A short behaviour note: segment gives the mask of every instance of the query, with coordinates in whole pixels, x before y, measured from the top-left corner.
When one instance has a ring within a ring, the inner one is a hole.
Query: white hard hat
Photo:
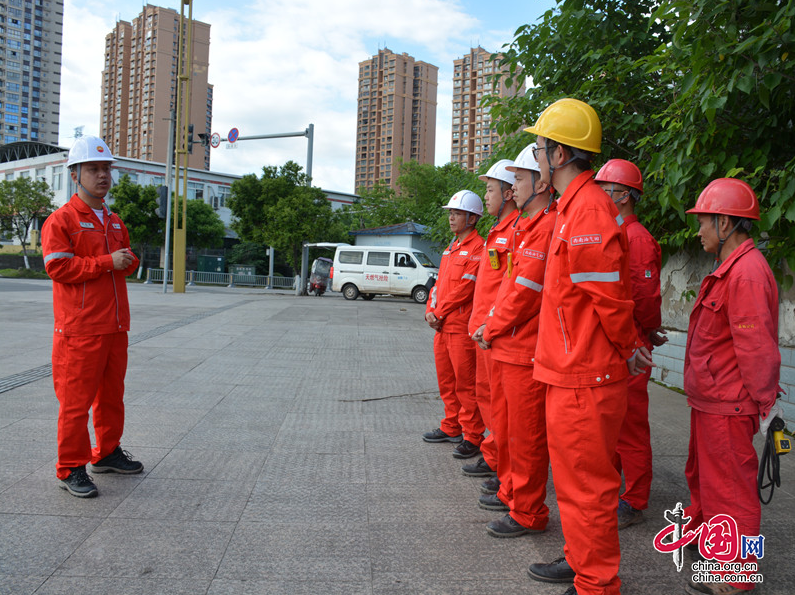
[[[468,190],[461,190],[452,196],[447,205],[442,207],[445,209],[454,209],[469,212],[482,217],[483,211],[483,204],[481,198],[473,192]]]
[[[514,162],[508,159],[502,159],[493,164],[486,173],[486,174],[479,176],[479,180],[486,181],[490,178],[505,182],[512,186],[515,182],[515,175],[510,167],[514,165]]]
[[[107,145],[102,138],[94,136],[82,136],[76,140],[68,155],[67,168],[77,164],[89,162],[102,161],[112,162],[116,161]]]
[[[514,161],[513,165],[508,167],[507,169],[514,172],[518,169],[525,169],[540,172],[540,168],[537,161],[533,155],[533,151],[536,147],[536,143],[532,143],[520,152]]]

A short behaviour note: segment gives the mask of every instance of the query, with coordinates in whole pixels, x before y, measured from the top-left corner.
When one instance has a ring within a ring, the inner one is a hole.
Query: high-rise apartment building
[[[146,5],[141,14],[131,22],[119,21],[105,39],[105,64],[102,75],[102,92],[100,133],[115,155],[157,162],[167,162],[170,113],[175,107],[178,65],[179,13],[171,9]],[[195,141],[189,160],[189,168],[210,169],[210,146],[202,147],[198,140],[198,133],[210,134],[212,119],[212,86],[208,84],[210,25],[194,20],[192,51],[192,82],[189,123],[193,124]]]
[[[384,48],[371,58],[359,63],[359,82],[356,149],[355,188],[370,188],[378,181],[382,181],[394,188],[398,172],[398,162],[413,160],[423,163],[434,163],[438,67],[415,59],[405,53],[398,55]]]
[[[0,144],[26,140],[57,144],[59,131],[60,85],[62,56],[63,0],[0,0]]]
[[[491,78],[499,70],[499,66],[491,62],[491,53],[478,46],[462,58],[454,60],[452,127],[451,161],[470,171],[475,171],[492,153],[494,144],[501,139],[492,125],[488,107],[481,107],[481,101],[484,95],[497,95],[504,97],[524,92],[524,84],[508,87],[501,81],[498,88],[493,90]]]

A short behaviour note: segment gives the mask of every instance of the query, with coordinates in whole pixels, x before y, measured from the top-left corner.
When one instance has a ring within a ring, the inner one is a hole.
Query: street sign
[[[229,131],[227,139],[229,143],[235,143],[238,139],[239,135],[239,131],[237,128],[233,128]]]
[[[221,139],[220,134],[216,133],[213,133],[211,137],[210,143],[212,148],[216,148],[220,145]]]

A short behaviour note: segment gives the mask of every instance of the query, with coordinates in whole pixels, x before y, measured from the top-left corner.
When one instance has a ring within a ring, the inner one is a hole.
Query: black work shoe
[[[498,520],[492,521],[487,524],[487,532],[494,537],[516,537],[531,533],[539,533],[543,532],[542,530],[530,529],[523,526],[513,519],[510,514],[506,514],[504,517]]]
[[[466,459],[471,458],[475,456],[480,453],[479,445],[477,446],[467,440],[463,440],[454,450],[453,455],[454,458],[462,459]]]
[[[119,446],[109,455],[90,465],[94,473],[106,473],[111,472],[123,474],[134,474],[141,473],[144,467],[141,462],[132,460],[129,453],[122,450]]]
[[[447,442],[458,443],[463,440],[463,435],[452,436],[445,433],[439,428],[423,434],[423,440],[427,442],[434,443]]]
[[[617,515],[618,515],[618,529],[620,530],[630,526],[631,525],[641,523],[645,520],[643,514],[642,510],[634,509],[630,504],[619,498],[619,503]]]
[[[88,475],[84,466],[71,468],[70,474],[66,479],[60,480],[60,487],[76,497],[85,498],[95,497],[99,494],[96,485],[92,482],[92,478]]]
[[[491,494],[487,495],[479,496],[478,505],[481,508],[487,510],[504,511],[508,511],[509,507],[500,500],[496,494]]]
[[[491,468],[482,457],[475,463],[473,463],[462,466],[461,470],[464,475],[472,477],[487,477],[496,475],[496,471]]]
[[[484,494],[495,494],[499,491],[500,483],[499,477],[495,476],[481,483],[480,487],[480,491]]]
[[[527,572],[531,579],[543,582],[557,583],[560,582],[574,582],[575,573],[566,560],[564,556],[549,563],[541,563],[531,564]]]

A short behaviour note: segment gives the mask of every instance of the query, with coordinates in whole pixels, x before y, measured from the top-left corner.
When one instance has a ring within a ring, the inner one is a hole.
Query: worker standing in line
[[[651,364],[649,351],[640,345],[634,325],[626,231],[616,206],[594,181],[591,160],[601,149],[601,124],[593,108],[580,100],[565,98],[550,105],[527,131],[537,135],[537,155],[542,181],[553,186],[561,194],[557,202],[556,223],[548,259],[539,320],[539,335],[534,364],[534,379],[547,384],[546,407],[549,454],[565,542],[564,557],[549,563],[533,563],[527,571],[532,579],[548,582],[574,582],[564,595],[619,595],[620,550],[616,514],[621,479],[613,464],[618,435],[626,410],[628,376]]]
[[[470,190],[462,190],[453,195],[444,209],[448,210],[449,226],[455,237],[443,253],[437,280],[426,306],[425,320],[436,332],[434,338],[434,353],[440,396],[444,404],[445,416],[439,428],[425,433],[422,438],[427,442],[448,442],[459,443],[453,454],[458,458],[472,457],[478,453],[485,429],[475,398],[476,347],[468,333],[468,325],[472,310],[472,302],[482,250],[483,242],[475,227],[483,212],[482,199]]]
[[[638,219],[635,210],[643,192],[643,179],[639,168],[628,160],[611,159],[602,166],[595,179],[601,188],[611,197],[624,221],[629,245],[629,261],[635,326],[641,341],[650,352],[654,346],[663,344],[668,339],[661,334],[661,300],[660,289],[661,251],[658,243]],[[652,479],[652,454],[648,413],[649,403],[648,384],[652,368],[647,367],[644,373],[628,378],[627,412],[619,434],[615,463],[620,474],[623,470],[625,487],[618,504],[618,530],[644,521],[643,510],[647,509]]]
[[[515,175],[505,168],[514,164],[511,160],[503,159],[492,165],[485,175],[478,177],[486,183],[485,203],[487,212],[497,219],[487,235],[483,249],[474,292],[472,313],[468,329],[471,336],[484,323],[493,305],[502,280],[508,267],[508,252],[513,233],[512,224],[515,219],[516,205],[513,200],[513,187]],[[497,468],[497,449],[491,418],[491,376],[492,360],[490,351],[477,349],[476,385],[475,390],[478,408],[489,434],[480,445],[481,456],[476,462],[462,466],[462,473],[467,476],[480,477],[494,476]]]
[[[499,491],[496,495],[482,495],[479,503],[482,508],[509,511],[502,518],[487,523],[487,532],[495,537],[513,537],[545,531],[549,517],[549,510],[545,503],[549,464],[545,411],[546,386],[533,378],[533,364],[538,336],[538,323],[548,250],[554,227],[555,217],[549,184],[541,181],[539,168],[533,153],[536,147],[533,143],[519,154],[512,169],[515,173],[515,201],[522,215],[515,220],[515,241],[511,247],[511,269],[504,278],[495,303],[485,325],[476,333],[480,346],[493,353],[492,411],[497,442]]]
[[[704,251],[715,254],[717,268],[703,280],[689,321],[684,366],[684,388],[691,410],[689,453],[685,471],[692,501],[683,514],[691,519],[684,531],[694,530],[718,514],[731,516],[737,524],[737,534],[752,537],[760,535],[761,509],[757,488],[758,458],[752,441],[758,429],[764,437],[772,420],[784,415],[777,401],[781,362],[778,341],[778,320],[779,308],[777,286],[769,265],[749,234],[753,222],[760,219],[759,203],[753,189],[741,179],[721,178],[709,183],[688,213],[698,215],[699,235]],[[691,580],[685,590],[692,595],[735,595],[753,590],[753,582],[695,582]],[[755,563],[757,558],[752,554],[741,559],[739,551],[735,562]]]
[[[125,277],[133,273],[138,265],[138,258],[132,253],[127,230],[120,218],[106,206],[104,199],[111,187],[111,166],[115,160],[105,142],[99,137],[84,136],[77,139],[67,158],[67,166],[77,191],[68,202],[47,218],[42,229],[42,247],[46,270],[53,282],[54,331],[52,361],[54,389],[59,402],[57,476],[61,487],[74,496],[84,498],[98,496],[98,490],[85,468],[90,461],[93,473],[135,474],[143,471],[143,464],[134,460],[120,446],[124,425],[124,391],[130,318]],[[97,447],[92,449],[88,426],[91,409]]]

